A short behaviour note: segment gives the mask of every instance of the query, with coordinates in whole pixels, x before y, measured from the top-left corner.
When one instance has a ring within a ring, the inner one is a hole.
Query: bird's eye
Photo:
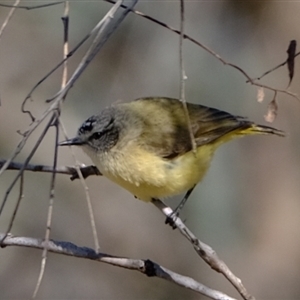
[[[92,116],[83,123],[79,130],[79,132],[83,133],[86,132],[91,132],[94,126],[95,121],[95,117],[93,116]]]
[[[102,134],[101,132],[97,132],[93,133],[93,135],[89,138],[95,140],[96,140],[101,138]]]

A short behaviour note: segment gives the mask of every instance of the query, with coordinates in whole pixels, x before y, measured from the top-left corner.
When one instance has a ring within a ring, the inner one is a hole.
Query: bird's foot
[[[174,211],[166,218],[165,223],[166,224],[170,225],[173,228],[171,229],[175,229],[177,228],[176,221],[179,215],[179,211],[178,213],[176,210]]]

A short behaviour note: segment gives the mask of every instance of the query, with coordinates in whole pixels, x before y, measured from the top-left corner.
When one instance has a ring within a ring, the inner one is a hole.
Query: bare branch
[[[2,36],[2,35],[9,21],[13,15],[15,11],[16,7],[17,9],[20,2],[20,0],[16,0],[14,5],[11,8],[11,9],[8,14],[1,27],[0,32],[0,41]],[[1,3],[0,5],[1,7]]]
[[[78,176],[76,167],[67,167],[69,166],[58,167],[54,170],[52,166],[40,165],[27,164],[25,167],[24,164],[15,162],[10,162],[7,167],[6,170],[19,170],[23,168],[24,168],[24,171],[40,172],[47,173],[53,173],[54,171],[59,174],[62,174],[71,175],[71,180],[79,179],[79,176]],[[84,166],[80,168],[80,170],[82,174],[84,179],[90,176],[95,175],[100,176],[102,175],[98,169],[95,166],[92,165],[88,166]],[[5,163],[6,165],[6,160],[0,159],[0,169]]]
[[[260,80],[267,75],[281,67],[287,64],[288,63],[288,59],[278,65],[265,72],[260,76],[256,78],[252,79],[255,80]],[[295,54],[294,55],[293,59],[294,59],[298,56],[300,55],[300,52],[298,52]]]
[[[166,217],[171,218],[176,226],[179,230],[182,235],[193,245],[194,249],[197,253],[211,268],[220,273],[224,275],[228,280],[237,290],[240,294],[245,300],[255,300],[255,298],[249,294],[243,285],[240,279],[234,275],[225,263],[219,258],[214,250],[209,246],[199,240],[186,226],[178,217],[174,216],[174,212],[171,208],[167,206],[160,200],[155,199],[151,201]]]
[[[51,252],[76,257],[88,259],[108,264],[119,267],[137,271],[148,276],[161,278],[191,290],[215,300],[235,300],[234,298],[230,297],[223,293],[216,290],[213,290],[191,278],[174,272],[150,260],[137,259],[133,259],[115,256],[104,253],[96,253],[93,249],[86,247],[81,247],[69,242],[49,240],[48,244],[44,240],[25,237],[15,237],[9,234],[4,240],[2,246],[17,246],[41,249],[47,248]],[[0,239],[3,239],[4,234],[0,233]]]
[[[63,67],[62,83],[61,86],[62,88],[65,87],[67,80],[68,75],[67,60],[66,60],[69,50],[69,39],[68,41],[69,33],[69,1],[66,1],[65,4],[65,8],[64,15],[62,18],[64,33],[63,55],[64,64]]]
[[[21,0],[16,0],[14,6],[15,7],[12,7],[3,23],[0,29],[0,40],[1,42],[2,35],[9,21],[12,17],[15,11],[15,8],[19,5],[20,1]],[[0,107],[1,105],[1,97],[0,99]]]
[[[45,243],[48,244],[50,237],[51,228],[52,220],[53,213],[55,188],[56,172],[53,172],[51,178],[50,186],[49,201],[47,216],[46,226],[45,239]],[[54,148],[53,167],[54,171],[56,169],[58,156],[58,150],[59,132],[58,119],[60,112],[56,111],[56,113],[53,119],[53,124],[52,124],[55,128],[55,139]],[[43,250],[41,264],[40,271],[34,292],[33,293],[33,299],[37,297],[36,296],[43,278],[46,266],[48,248],[47,250],[46,246]]]
[[[20,184],[19,195],[16,206],[15,207],[13,214],[11,217],[7,230],[3,238],[1,239],[0,240],[0,245],[2,245],[3,241],[8,235],[11,230],[12,226],[14,221],[20,204],[22,199],[24,198],[23,189],[24,191],[24,173],[22,173],[20,179]]]

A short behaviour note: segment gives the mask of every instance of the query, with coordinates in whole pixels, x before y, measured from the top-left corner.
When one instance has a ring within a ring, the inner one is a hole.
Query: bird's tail
[[[191,120],[197,120],[192,125],[193,131],[197,146],[200,146],[206,144],[213,144],[217,147],[221,144],[238,137],[257,134],[272,134],[280,136],[285,136],[284,132],[268,126],[262,125],[258,125],[242,117],[233,115],[223,111],[216,109],[198,105],[190,105],[188,106],[191,117]]]
[[[237,135],[241,135],[262,134],[272,134],[284,137],[285,135],[285,133],[283,131],[276,129],[275,128],[263,125],[258,125],[254,123],[246,121],[242,121],[241,124],[241,126],[234,130],[233,131],[232,133]]]
[[[259,125],[249,121],[243,120],[230,129],[225,133],[219,136],[215,139],[210,142],[214,147],[215,149],[222,144],[236,138],[245,136],[249,135],[264,134],[270,134],[279,136],[284,137],[285,135],[286,134],[282,131],[268,126],[263,125]]]

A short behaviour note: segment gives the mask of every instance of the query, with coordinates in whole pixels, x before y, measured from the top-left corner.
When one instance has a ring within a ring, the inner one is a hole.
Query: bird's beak
[[[80,138],[76,137],[74,138],[60,142],[58,145],[61,146],[67,146],[78,145],[76,146],[82,145],[84,144],[84,140],[83,142]]]

